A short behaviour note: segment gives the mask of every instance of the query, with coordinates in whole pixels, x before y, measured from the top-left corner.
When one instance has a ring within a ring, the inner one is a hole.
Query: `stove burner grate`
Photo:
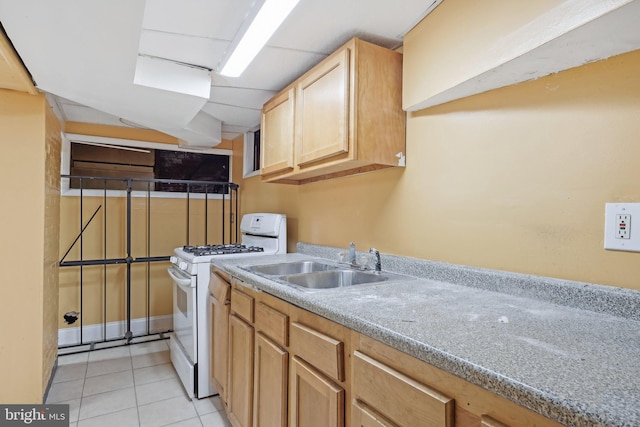
[[[239,253],[260,252],[264,251],[263,247],[252,246],[248,246],[241,244],[225,244],[221,245],[205,245],[193,246],[189,245],[183,246],[183,250],[188,253],[194,254],[196,256],[214,255],[235,254]]]

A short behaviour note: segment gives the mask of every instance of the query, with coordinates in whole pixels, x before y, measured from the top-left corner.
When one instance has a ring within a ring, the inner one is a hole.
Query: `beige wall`
[[[61,134],[61,125],[50,106],[45,104],[45,139],[44,143],[45,157],[44,171],[45,177],[44,247],[43,282],[43,317],[42,321],[43,329],[43,390],[47,386],[57,354],[58,340],[58,332],[55,320],[58,314],[59,274],[59,256],[58,245],[60,234],[60,174]]]
[[[60,145],[59,124],[49,109],[44,95],[35,95],[0,89],[0,139],[5,154],[0,157],[0,185],[3,202],[1,229],[4,243],[0,249],[0,255],[7,263],[0,288],[0,300],[5,303],[0,313],[0,379],[0,403],[40,403],[54,363],[57,346],[57,330],[51,321],[57,314],[57,241],[58,215],[56,211],[58,195],[57,183],[52,178],[57,172]]]
[[[342,247],[354,240],[362,251],[374,246],[382,252],[433,260],[638,289],[639,254],[603,250],[604,202],[640,202],[639,182],[640,134],[640,50],[536,80],[489,92],[410,114],[407,125],[407,169],[392,169],[295,187],[282,184],[263,184],[258,177],[241,182],[243,212],[262,210],[282,211],[288,214],[290,242],[300,241]]]

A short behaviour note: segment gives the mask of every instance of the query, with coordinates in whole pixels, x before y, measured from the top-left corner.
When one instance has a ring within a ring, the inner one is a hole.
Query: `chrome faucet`
[[[375,267],[375,271],[376,273],[380,273],[382,269],[381,268],[381,261],[380,254],[378,250],[374,248],[370,248],[369,253],[375,256],[376,260]]]
[[[349,264],[354,265],[356,265],[356,256],[355,243],[353,242],[351,242],[349,246],[349,256],[348,260]]]

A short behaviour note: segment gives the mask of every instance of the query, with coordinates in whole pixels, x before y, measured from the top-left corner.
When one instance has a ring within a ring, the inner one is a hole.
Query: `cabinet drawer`
[[[280,312],[273,308],[261,302],[257,304],[255,309],[256,329],[260,331],[277,343],[285,347],[288,346],[288,320],[289,316]]]
[[[228,301],[230,297],[229,291],[230,289],[230,283],[225,280],[225,278],[219,275],[214,271],[212,269],[212,273],[210,277],[209,290],[210,292],[216,300],[224,303]]]
[[[396,424],[404,426],[432,426],[453,427],[455,404],[454,400],[423,384],[373,359],[362,353],[355,351],[353,361],[353,394],[354,398],[364,402],[378,411]]]
[[[231,294],[231,311],[235,313],[238,316],[250,323],[254,323],[254,298],[237,290],[238,289],[232,289]]]
[[[344,381],[344,343],[321,333],[302,324],[295,322],[291,326],[291,348],[293,353],[299,356],[313,366],[332,378],[340,381]]]
[[[481,427],[509,427],[509,426],[486,415],[482,415],[481,418]]]
[[[398,426],[381,415],[374,410],[357,400],[353,400],[352,405],[352,426],[361,427],[398,427]]]

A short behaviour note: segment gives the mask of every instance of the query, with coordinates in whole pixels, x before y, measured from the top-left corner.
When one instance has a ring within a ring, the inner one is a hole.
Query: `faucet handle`
[[[375,256],[375,270],[376,272],[380,272],[381,270],[381,261],[380,254],[378,250],[372,247],[371,249],[370,247],[369,253]]]

